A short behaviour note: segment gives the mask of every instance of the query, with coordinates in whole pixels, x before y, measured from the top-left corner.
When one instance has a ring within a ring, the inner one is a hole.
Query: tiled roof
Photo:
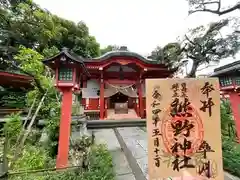
[[[68,48],[62,48],[62,51],[58,53],[58,54],[47,59],[42,62],[47,65],[50,62],[56,59],[56,58],[61,56],[64,55],[75,62],[80,64],[87,75],[89,75],[89,72],[88,72],[86,67],[84,63],[84,58],[81,57],[74,53],[69,51]]]
[[[146,63],[153,64],[158,64],[158,61],[154,60],[144,57],[141,55],[140,54],[128,51],[125,51],[120,50],[116,51],[112,51],[108,52],[101,56],[96,58],[86,59],[82,60],[85,62],[95,62],[102,61],[115,56],[123,56],[134,57],[139,59]]]
[[[227,73],[231,71],[235,71],[240,70],[240,61],[235,61],[235,62],[227,64],[218,68],[214,69],[214,71],[212,75],[210,76],[217,76],[222,74]]]

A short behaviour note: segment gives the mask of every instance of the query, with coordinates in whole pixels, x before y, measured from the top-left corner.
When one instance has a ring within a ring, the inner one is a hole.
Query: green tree
[[[171,67],[175,66],[180,60],[182,57],[183,48],[181,48],[181,44],[177,42],[173,42],[175,43],[169,43],[162,48],[163,47],[158,46],[152,51],[150,56],[147,58],[150,58],[154,60],[156,60],[160,63],[166,64],[167,65]]]
[[[211,44],[216,43],[215,47],[218,47],[220,43],[221,44],[223,45],[222,49],[223,49],[225,45],[225,54],[223,55],[217,55],[214,53],[211,54],[216,56],[214,57],[222,58],[227,57],[229,53],[228,52],[231,54],[237,52],[234,50],[238,49],[240,36],[239,35],[240,31],[239,28],[240,22],[240,18],[238,17],[229,17],[218,23],[212,23],[213,28],[209,28],[210,33],[207,31],[206,37],[207,36],[211,35],[212,37]],[[223,0],[188,0],[189,4],[189,14],[197,13],[198,12],[206,12],[214,14],[221,16],[224,15],[228,15],[233,12],[238,11],[240,10],[240,1],[236,0],[233,4],[226,7],[222,1]],[[218,40],[212,39],[216,37],[217,36],[213,37],[212,35],[215,30],[215,33],[221,30],[221,28],[227,25],[229,26],[230,24],[229,22],[231,22],[231,26],[233,33],[224,38],[221,38],[217,37]],[[197,65],[196,61],[189,76],[194,76],[194,69],[196,69]],[[230,52],[229,48],[233,47],[233,52]],[[209,60],[208,62],[206,61],[209,65]],[[202,28],[202,25],[201,27],[198,28]],[[205,55],[205,53],[202,54]]]
[[[42,53],[45,48],[57,47],[55,48],[60,49],[63,47],[67,47],[72,50],[76,53],[84,57],[95,57],[100,54],[100,50],[99,45],[94,37],[89,35],[89,31],[88,28],[84,22],[80,22],[76,24],[71,21],[63,19],[55,15],[53,15],[49,12],[40,8],[37,4],[30,0],[26,0],[22,1],[18,0],[5,0],[0,2],[0,46],[0,50],[1,68],[9,67],[9,64],[5,62],[8,60],[12,65],[13,57],[18,51],[20,44],[27,48],[35,49],[37,52]]]
[[[34,78],[38,80],[39,84],[38,85],[34,84],[34,89],[33,89],[27,93],[27,100],[26,98],[28,109],[28,114],[27,118],[30,122],[29,124],[25,123],[24,124],[20,134],[18,137],[14,147],[16,148],[16,150],[13,157],[12,162],[17,162],[24,148],[25,143],[27,139],[32,131],[32,127],[40,117],[46,119],[49,124],[47,128],[52,130],[55,129],[55,134],[58,138],[58,133],[57,129],[58,125],[60,108],[59,95],[54,86],[53,83],[54,76],[52,74],[49,68],[43,65],[42,61],[44,57],[37,52],[31,49],[21,46],[18,53],[14,58],[17,63],[18,63],[20,68],[25,72],[32,74]],[[45,49],[44,53],[50,54],[57,49]],[[57,145],[55,142],[53,149]],[[53,146],[50,142],[49,145],[51,147]],[[55,113],[49,113],[53,111]],[[11,164],[14,166],[14,163]]]
[[[229,21],[230,20],[226,19],[219,22],[210,23],[207,27],[205,26],[200,26],[196,28],[190,30],[185,36],[182,42],[182,44],[184,47],[183,55],[184,57],[192,60],[193,62],[190,72],[187,77],[195,77],[197,71],[201,65],[211,66],[213,62],[214,63],[218,63],[222,58],[224,58],[235,55],[239,51],[240,45],[240,37],[237,33],[233,33],[225,36],[220,35],[220,30],[228,25]]]
[[[102,55],[108,52],[115,50],[119,50],[120,48],[120,46],[114,45],[108,45],[107,47],[103,48],[100,50],[101,54]]]

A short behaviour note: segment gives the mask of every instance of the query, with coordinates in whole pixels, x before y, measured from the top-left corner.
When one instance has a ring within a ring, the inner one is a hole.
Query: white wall
[[[100,85],[99,81],[95,79],[90,79],[92,80],[88,80],[87,83],[87,88],[82,88],[82,97],[85,98],[99,98],[99,96],[97,94],[98,90],[100,90]]]

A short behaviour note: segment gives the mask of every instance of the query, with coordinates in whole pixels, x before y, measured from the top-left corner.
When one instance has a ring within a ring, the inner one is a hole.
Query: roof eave
[[[238,65],[240,65],[240,61],[237,61],[230,63],[223,66],[219,67],[215,69],[214,68],[214,72],[216,72],[227,69],[232,68],[233,68]]]
[[[46,65],[50,64],[48,63],[53,61],[60,56],[64,55],[75,62],[75,63],[80,64],[81,67],[83,68],[84,72],[85,75],[90,76],[90,74],[85,65],[82,59],[81,58],[79,59],[76,58],[69,53],[70,52],[65,51],[61,51],[61,52],[54,56],[47,59],[41,62]]]
[[[236,71],[240,69],[240,64],[238,64],[238,65],[223,69],[219,70],[220,71],[216,71],[210,76],[213,77],[214,77],[228,73]]]
[[[74,57],[70,54],[67,52],[61,51],[63,52],[61,52],[58,54],[43,61],[41,62],[46,65],[50,62],[55,60],[57,58],[63,55],[64,55],[70,59],[76,62],[77,63],[79,63],[83,64],[84,63],[83,60],[79,59],[78,59]]]

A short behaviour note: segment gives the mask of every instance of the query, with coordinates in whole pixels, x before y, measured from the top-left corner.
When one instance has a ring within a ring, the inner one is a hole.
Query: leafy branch
[[[219,22],[210,23],[208,27],[200,26],[191,30],[188,35],[186,34],[184,39],[181,43],[185,45],[184,55],[186,58],[190,58],[193,62],[190,72],[187,77],[195,77],[197,71],[199,71],[199,66],[206,64],[210,67],[212,62],[216,62],[218,63],[220,59],[231,56],[235,55],[238,51],[240,47],[240,37],[235,33],[225,36],[227,37],[218,36],[221,29],[229,24],[229,19],[225,19]]]

